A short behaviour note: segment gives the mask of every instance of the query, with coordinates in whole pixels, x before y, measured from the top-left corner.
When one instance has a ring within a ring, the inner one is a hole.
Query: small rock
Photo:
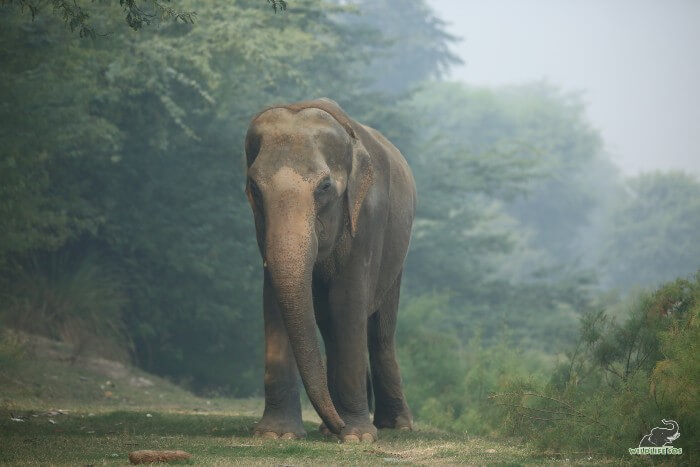
[[[146,415],[147,418],[152,418],[152,414],[148,413]]]
[[[154,382],[142,376],[138,376],[140,377],[133,377],[130,379],[130,383],[132,386],[139,387],[149,387],[154,386]]]

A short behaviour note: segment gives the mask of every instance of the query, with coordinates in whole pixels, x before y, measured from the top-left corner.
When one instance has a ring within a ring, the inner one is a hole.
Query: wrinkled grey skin
[[[644,436],[640,442],[639,447],[661,447],[670,444],[680,436],[679,427],[676,421],[662,419],[663,424],[668,428],[658,427],[653,428],[650,433]]]
[[[255,427],[255,434],[270,437],[297,438],[305,435],[301,419],[297,369],[310,400],[324,422],[320,429],[345,441],[376,441],[377,428],[412,429],[412,419],[402,389],[394,342],[401,277],[415,211],[415,184],[410,169],[400,152],[377,131],[352,120],[330,99],[318,99],[265,110],[252,119],[246,138],[247,183],[246,192],[254,214],[257,238],[264,265],[265,379],[265,408],[263,418]],[[375,401],[374,422],[370,421],[368,403],[368,355]],[[319,328],[326,348],[327,372],[321,354],[315,327]]]

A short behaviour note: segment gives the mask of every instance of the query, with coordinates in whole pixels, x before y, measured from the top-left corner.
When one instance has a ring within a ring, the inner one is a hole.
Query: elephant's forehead
[[[303,180],[310,182],[316,179],[321,172],[328,172],[327,165],[320,150],[311,140],[300,138],[296,135],[287,137],[279,136],[263,138],[259,154],[250,169],[250,174],[264,184],[271,183],[275,180],[282,181],[281,174],[295,174]]]
[[[290,167],[305,178],[313,181],[333,170],[345,165],[348,134],[334,121],[336,126],[330,125],[328,119],[309,118],[309,115],[299,115],[306,112],[299,112],[298,114],[284,115],[278,118],[262,120],[256,123],[256,131],[260,138],[260,149],[250,173],[264,183],[271,180],[272,176],[283,167]]]
[[[286,166],[282,166],[269,178],[269,182],[276,192],[310,192],[309,188],[313,188],[315,180],[312,180],[308,175],[297,172],[294,168]]]

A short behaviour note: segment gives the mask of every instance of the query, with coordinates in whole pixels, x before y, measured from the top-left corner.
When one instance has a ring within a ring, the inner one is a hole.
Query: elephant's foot
[[[255,426],[253,430],[253,436],[274,439],[297,439],[305,437],[306,433],[300,420],[291,419],[280,416],[264,416]]]
[[[370,421],[368,415],[360,418],[355,419],[347,417],[342,417],[346,424],[346,425],[338,436],[339,439],[344,442],[375,442],[378,438],[377,433],[377,429]]]
[[[376,410],[374,416],[374,425],[378,428],[388,428],[392,429],[405,430],[409,431],[413,429],[412,418],[411,414],[407,407],[405,407],[397,412]]]
[[[345,442],[373,442],[377,440],[377,428],[368,422],[364,424],[346,424],[346,426],[338,437],[341,440]],[[327,428],[324,422],[319,425],[319,432],[326,437],[331,437],[335,435]]]

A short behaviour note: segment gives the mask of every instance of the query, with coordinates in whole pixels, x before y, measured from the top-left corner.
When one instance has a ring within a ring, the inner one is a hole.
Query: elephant
[[[678,423],[673,420],[668,420],[662,419],[663,424],[668,428],[658,427],[654,427],[649,434],[645,435],[641,440],[638,447],[661,447],[670,444],[677,439],[680,435]]]
[[[318,429],[343,441],[376,441],[378,428],[412,429],[412,417],[404,395],[395,348],[395,335],[402,271],[409,244],[416,205],[416,189],[412,172],[399,150],[377,130],[352,120],[334,100],[323,98],[267,108],[253,117],[244,140],[247,177],[245,191],[253,213],[256,237],[263,264],[263,307],[265,340],[264,407],[263,417],[254,427],[254,435],[276,438],[299,438],[307,435],[302,424],[298,383],[299,375],[310,401],[323,422]],[[374,417],[370,422],[369,398],[374,393]],[[317,327],[323,340],[326,359],[322,359]]]

